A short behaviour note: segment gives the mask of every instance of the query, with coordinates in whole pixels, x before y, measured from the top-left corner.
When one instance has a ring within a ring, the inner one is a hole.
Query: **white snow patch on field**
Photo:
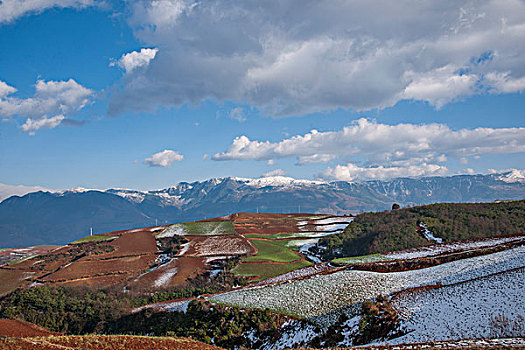
[[[154,309],[160,311],[178,312],[182,312],[186,313],[189,303],[191,299],[189,300],[176,301],[159,303],[155,304],[151,304],[139,307],[132,310],[132,314],[133,313],[139,312],[145,309]]]
[[[176,224],[168,227],[158,234],[156,236],[157,239],[162,238],[174,237],[176,235],[186,235],[187,233],[185,229],[182,225],[178,225]]]
[[[390,260],[405,259],[411,259],[432,256],[446,253],[450,253],[465,250],[489,247],[501,244],[519,241],[525,241],[525,236],[513,236],[515,237],[497,238],[490,238],[482,240],[469,242],[455,242],[426,246],[395,252],[382,254],[380,255]]]
[[[163,286],[167,284],[171,279],[178,271],[178,269],[177,268],[173,268],[166,271],[160,276],[156,279],[154,283],[154,287],[158,288]]]
[[[248,288],[229,292],[213,296],[210,301],[246,308],[268,308],[272,310],[304,318],[319,316],[374,298],[379,294],[385,295],[408,288],[424,285],[440,283],[446,285],[465,281],[525,266],[525,246],[483,256],[456,261],[424,269],[391,273],[380,273],[365,271],[347,270],[325,275],[315,275],[307,279],[294,281],[287,283],[262,287]]]
[[[394,299],[393,305],[404,317],[403,325],[409,333],[387,343],[424,342],[434,340],[442,340],[466,338],[491,338],[496,336],[515,337],[525,336],[525,268],[511,271],[459,284],[421,292],[402,295]],[[502,334],[490,323],[494,316],[504,315],[509,321],[521,323],[521,329],[508,329],[508,333]]]
[[[190,240],[189,242],[182,244],[181,247],[180,251],[177,254],[177,256],[182,256],[187,252],[189,248],[192,243]]]

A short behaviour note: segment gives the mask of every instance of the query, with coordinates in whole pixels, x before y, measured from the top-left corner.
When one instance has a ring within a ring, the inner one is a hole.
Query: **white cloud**
[[[411,83],[403,90],[402,98],[426,101],[438,108],[440,108],[446,104],[457,99],[457,98],[474,94],[476,85],[478,78],[475,74],[459,74],[455,71],[455,67],[449,65],[444,67],[439,68],[426,74],[419,74],[407,71],[406,76],[414,76],[410,79]]]
[[[144,164],[153,167],[170,167],[174,162],[178,162],[184,160],[184,156],[180,154],[176,151],[170,150],[163,150],[165,151],[159,152],[144,160]]]
[[[15,116],[22,118],[27,118],[22,126],[22,130],[33,135],[37,130],[54,128],[62,123],[69,122],[70,125],[80,125],[82,122],[67,119],[65,115],[75,113],[84,108],[94,94],[94,91],[84,87],[72,79],[65,81],[48,81],[38,80],[35,86],[35,92],[32,97],[24,98],[20,98],[11,96],[17,91],[15,87],[10,86],[4,82],[0,81],[0,118],[7,118]]]
[[[381,166],[375,167],[360,167],[349,162],[347,165],[338,165],[332,168],[329,168],[319,175],[321,178],[329,180],[352,181],[371,180],[382,180],[391,178],[404,177],[438,176],[444,175],[448,173],[448,169],[444,166],[433,164],[422,164],[417,166],[399,167],[385,167]]]
[[[286,174],[286,172],[284,170],[280,169],[277,169],[273,170],[263,174],[263,177],[283,176],[287,175]]]
[[[5,118],[17,115],[23,117],[43,117],[51,115],[64,114],[75,112],[81,109],[88,103],[94,92],[91,90],[82,86],[72,79],[65,81],[48,81],[38,80],[35,86],[35,93],[32,97],[26,98],[19,98],[10,96],[17,90],[4,82],[0,82],[0,116]]]
[[[236,107],[230,111],[229,115],[228,115],[230,119],[232,119],[242,122],[246,121],[246,117],[244,115],[244,109],[241,107]]]
[[[300,165],[317,161],[328,161],[341,156],[360,156],[374,162],[409,165],[417,163],[444,162],[450,157],[459,158],[485,154],[505,154],[525,152],[525,128],[483,128],[452,130],[444,124],[403,124],[389,125],[362,118],[338,131],[322,132],[313,130],[306,134],[294,136],[275,143],[267,141],[253,141],[244,135],[235,138],[226,151],[213,155],[212,160],[263,160],[285,158],[297,158]]]
[[[36,130],[45,129],[51,129],[55,128],[63,122],[65,118],[62,114],[54,117],[48,118],[44,118],[36,119],[28,118],[22,126],[22,130],[29,133],[29,135],[35,135]]]
[[[129,73],[138,68],[147,67],[150,63],[155,57],[158,51],[158,48],[143,48],[139,51],[135,51],[122,55],[118,61],[114,61],[110,63],[110,66],[114,66],[117,65],[128,73]]]
[[[363,0],[324,2],[301,0],[290,0],[285,3],[235,2],[220,0],[197,2],[190,0],[152,1],[145,0],[132,3],[130,23],[139,39],[153,47],[162,47],[162,54],[132,78],[122,80],[123,88],[110,97],[110,112],[117,113],[127,109],[150,110],[158,106],[177,106],[187,102],[197,103],[207,99],[236,101],[257,107],[265,114],[276,116],[298,115],[340,108],[363,110],[391,106],[403,99],[426,101],[437,108],[466,96],[482,93],[503,93],[523,91],[525,71],[525,46],[517,43],[525,42],[525,2],[515,0],[438,2],[432,1],[379,1],[372,4]]]
[[[485,79],[495,92],[500,93],[512,93],[521,92],[525,91],[525,76],[518,78],[514,78],[510,76],[510,72],[506,72],[498,73],[493,72],[486,75]]]
[[[330,154],[312,154],[314,155],[303,156],[299,156],[298,158],[297,165],[303,165],[317,163],[325,163],[336,158],[336,155]]]
[[[39,13],[51,8],[83,8],[96,5],[96,2],[92,0],[4,0],[0,2],[0,23],[8,23],[14,21],[18,18],[28,14]]]
[[[202,159],[203,161],[208,159],[209,157],[209,155],[205,153],[204,155],[203,153]]]
[[[31,192],[40,191],[53,191],[39,186],[12,185],[0,184],[0,202],[7,198],[12,197],[10,196],[16,195],[21,196]]]
[[[266,164],[268,166],[273,166],[275,165],[275,161],[273,159],[269,159]]]

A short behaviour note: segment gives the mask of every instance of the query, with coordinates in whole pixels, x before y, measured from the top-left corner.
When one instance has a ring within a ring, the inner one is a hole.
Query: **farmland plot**
[[[379,273],[363,271],[346,270],[326,275],[315,275],[309,278],[288,283],[262,287],[249,288],[220,294],[212,297],[211,301],[242,307],[268,308],[275,311],[303,318],[315,317],[337,311],[375,297],[379,294],[386,295],[407,288],[438,283],[451,284],[466,281],[504,271],[525,266],[525,247],[518,247],[513,249],[484,256],[456,261],[425,269],[391,273]]]
[[[465,338],[476,339],[482,338],[521,337],[525,335],[525,268],[511,271],[436,289],[403,294],[394,297],[393,304],[394,308],[398,310],[404,319],[402,325],[409,334],[388,342],[390,343],[421,342],[433,340],[461,339]]]
[[[190,222],[171,225],[161,232],[156,235],[157,239],[158,238],[170,237],[176,235],[202,235],[206,236],[229,235],[235,234],[234,226],[231,221],[207,221],[205,222]]]

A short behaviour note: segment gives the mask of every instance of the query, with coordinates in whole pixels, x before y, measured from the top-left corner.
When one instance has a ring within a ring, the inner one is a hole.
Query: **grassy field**
[[[234,226],[231,221],[223,221],[219,222],[190,222],[177,224],[170,226],[179,228],[187,235],[224,235],[235,234]]]
[[[112,240],[118,238],[118,236],[97,235],[92,235],[94,236],[87,236],[83,238],[71,243],[72,244],[78,244],[88,242],[92,242],[105,241]]]
[[[252,239],[251,241],[255,246],[258,250],[257,255],[248,258],[244,261],[251,262],[262,262],[266,261],[273,262],[291,262],[300,259],[301,257],[286,246],[288,241],[265,241]]]
[[[313,264],[305,260],[300,260],[295,262],[284,264],[267,263],[255,264],[241,264],[236,267],[231,271],[238,276],[253,277],[259,277],[255,280],[262,280],[280,275],[294,270],[312,265]]]

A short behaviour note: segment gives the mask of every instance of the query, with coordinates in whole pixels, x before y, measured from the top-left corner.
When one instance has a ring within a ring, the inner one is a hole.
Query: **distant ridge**
[[[34,192],[21,196],[13,196],[0,203],[0,247],[18,247],[42,244],[61,244],[76,240],[88,234],[91,226],[96,233],[129,228],[195,220],[226,215],[235,212],[273,212],[277,213],[298,212],[345,214],[390,209],[393,203],[399,203],[402,207],[440,202],[488,202],[496,200],[525,199],[525,172],[514,170],[505,173],[482,175],[459,175],[447,177],[406,178],[358,182],[336,181],[332,182],[301,180],[280,176],[253,179],[229,177],[189,183],[183,182],[165,189],[146,191],[123,189],[96,190],[79,188],[55,192]]]

